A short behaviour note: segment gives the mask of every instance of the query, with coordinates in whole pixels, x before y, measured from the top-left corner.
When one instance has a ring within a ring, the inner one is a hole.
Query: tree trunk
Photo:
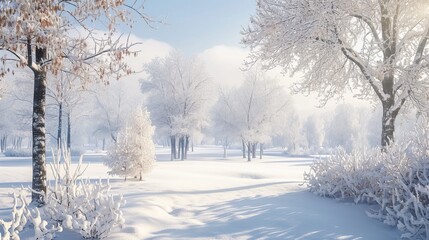
[[[181,157],[182,143],[182,139],[180,136],[178,139],[178,154],[177,158],[180,159]]]
[[[71,120],[70,113],[68,113],[67,116],[68,123],[67,128],[67,148],[70,152],[71,148]]]
[[[251,151],[252,147],[250,142],[248,142],[247,145],[247,160],[250,161],[251,161],[251,155],[252,149]]]
[[[246,146],[244,140],[242,140],[242,151],[243,157],[245,160],[246,156]]]
[[[262,159],[263,153],[263,145],[264,144],[260,143],[260,159]]]
[[[46,155],[45,157],[46,149],[45,117],[46,95],[47,82],[46,79],[46,71],[43,69],[39,71],[34,71],[34,85],[33,106],[32,129],[33,150],[32,153],[33,170],[32,183],[32,202],[40,206],[45,205],[46,183]],[[47,50],[44,48],[36,48],[36,62],[40,64],[47,56]]]
[[[18,149],[22,149],[22,143],[23,139],[24,138],[20,137],[18,139],[18,147],[17,145]]]
[[[0,146],[1,152],[5,152],[6,151],[7,141],[7,135],[3,135],[0,141]]]
[[[185,158],[185,138],[186,137],[182,136],[180,142],[181,140],[181,160],[183,161]]]
[[[173,161],[175,158],[176,152],[175,154],[176,150],[175,141],[176,140],[175,136],[170,136],[170,140],[171,142],[170,146],[171,150],[171,159],[169,160]]]
[[[174,143],[174,158],[176,159],[180,158],[179,157],[180,151],[179,153],[180,147],[180,141],[178,140],[181,140],[176,137],[178,136],[173,137],[175,138],[174,141],[175,145]]]
[[[12,149],[14,149],[15,151],[17,144],[17,138],[14,136],[12,140]]]
[[[187,155],[189,150],[189,136],[186,136],[185,139],[185,159],[187,159]]]
[[[223,158],[226,159],[227,157],[227,147],[224,143],[223,148]]]
[[[105,148],[105,137],[103,137],[102,144],[102,149],[104,152]]]
[[[58,121],[57,138],[57,150],[59,151],[61,149],[62,133],[62,102],[59,103]]]
[[[388,146],[392,143],[394,142],[394,138],[395,122],[397,114],[397,111],[392,112],[393,103],[390,103],[387,101],[383,103],[382,127],[381,138],[381,145],[383,149]]]
[[[252,158],[256,158],[256,151],[257,143],[253,143],[255,144],[252,144]]]

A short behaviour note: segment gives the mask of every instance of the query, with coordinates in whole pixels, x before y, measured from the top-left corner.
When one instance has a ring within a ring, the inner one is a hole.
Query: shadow
[[[297,160],[289,159],[291,160],[287,160],[271,161],[265,161],[261,163],[282,163],[299,164],[312,164],[314,161],[314,159],[305,159]]]
[[[193,191],[175,191],[153,192],[144,192],[146,193],[144,194],[157,196],[162,195],[194,195],[205,194],[224,193],[251,189],[260,188],[276,185],[283,184],[301,184],[304,182],[302,181],[283,181],[281,182],[273,182],[269,183],[259,184],[244,186],[229,188],[220,189]],[[131,197],[131,198],[135,196],[141,196],[141,193],[132,193],[130,194],[124,194],[124,197],[128,198]]]
[[[322,198],[306,191],[289,193],[277,196],[238,199],[216,205],[208,205],[194,214],[204,223],[191,225],[186,228],[169,228],[154,233],[150,239],[276,239],[363,239],[385,240],[400,239],[400,233],[395,229],[366,216],[361,206],[345,203],[340,203],[334,200]],[[181,209],[176,209],[169,214],[181,213]]]

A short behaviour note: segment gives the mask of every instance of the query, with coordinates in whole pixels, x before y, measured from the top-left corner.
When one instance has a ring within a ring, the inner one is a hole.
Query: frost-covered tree
[[[55,133],[51,134],[56,140],[58,150],[62,149],[62,143],[66,144],[67,149],[71,150],[71,127],[72,115],[77,112],[76,110],[78,106],[82,105],[85,99],[85,94],[84,96],[85,89],[79,84],[75,84],[79,80],[74,76],[69,74],[61,73],[57,76],[52,76],[52,81],[48,82],[47,93],[47,115],[50,111],[55,112],[53,118],[57,120],[56,129]],[[64,134],[67,137],[63,138]]]
[[[141,8],[134,5],[137,1],[129,1],[105,0],[96,1],[86,0],[36,0],[32,1],[9,0],[0,2],[0,51],[6,53],[1,57],[0,78],[4,78],[7,73],[16,71],[11,66],[11,62],[18,67],[31,69],[34,79],[32,126],[33,134],[33,171],[32,186],[34,190],[32,200],[40,204],[44,203],[44,192],[46,192],[46,178],[45,155],[46,150],[45,117],[46,91],[48,73],[57,74],[63,70],[79,76],[86,80],[105,79],[113,74],[118,77],[131,72],[124,62],[124,58],[129,52],[131,43],[122,44],[114,35],[117,31],[116,27],[120,22],[132,24],[132,19],[137,15],[147,19],[141,12]],[[101,20],[104,24],[97,25],[99,27],[106,26],[104,33],[95,31],[92,22]],[[67,61],[71,66],[64,70],[64,65]]]
[[[280,146],[285,149],[290,153],[295,153],[305,141],[304,137],[301,133],[302,128],[302,124],[300,120],[298,115],[291,105],[277,120],[273,125],[276,130],[275,130],[273,138],[273,144],[276,146]]]
[[[338,0],[325,1],[313,0],[259,0],[256,13],[251,19],[251,26],[244,30],[243,43],[251,48],[250,61],[262,60],[268,67],[280,66],[286,71],[299,72],[303,74],[302,81],[296,85],[298,91],[318,91],[323,103],[335,95],[343,93],[346,88],[351,87],[357,91],[361,97],[379,99],[383,109],[382,119],[381,146],[385,146],[394,140],[395,121],[400,111],[408,100],[424,111],[428,111],[429,88],[427,84],[429,70],[428,66],[429,62],[428,40],[429,34],[429,4],[423,0],[366,0],[360,1]]]
[[[186,159],[187,151],[189,144],[189,140],[196,132],[200,132],[202,127],[206,125],[208,104],[210,103],[210,81],[201,62],[194,58],[188,59],[174,51],[168,56],[162,59],[158,58],[145,65],[145,70],[148,76],[142,83],[141,90],[148,95],[147,104],[148,108],[151,113],[152,120],[158,131],[166,135],[170,136],[171,146],[171,161],[176,155],[176,138],[179,138],[179,150],[181,153],[180,159]]]
[[[96,119],[95,133],[104,132],[109,136],[113,142],[116,142],[118,133],[125,124],[129,115],[135,110],[135,106],[141,106],[140,91],[138,95],[133,95],[124,85],[124,83],[118,82],[113,82],[108,85],[100,87],[96,85],[92,87],[94,105],[93,108],[92,118]]]
[[[360,146],[364,145],[364,143],[360,142],[359,139],[360,132],[366,132],[361,130],[361,127],[365,127],[365,123],[360,123],[356,112],[354,108],[349,105],[344,104],[338,105],[331,116],[326,118],[325,129],[325,139],[324,141],[326,146],[333,148],[340,146],[344,148],[348,152],[354,150]]]
[[[9,89],[7,93],[5,93],[4,98],[0,102],[6,104],[7,108],[7,112],[3,113],[5,119],[9,118],[10,119],[6,134],[5,142],[10,148],[12,145],[12,149],[21,149],[24,139],[28,140],[31,139],[31,124],[32,120],[31,111],[32,107],[31,100],[31,94],[32,90],[31,81],[25,78],[29,75],[25,75],[21,76],[16,76],[15,80],[9,82]],[[25,147],[31,148],[31,145]],[[29,150],[28,153],[32,153]],[[9,106],[13,106],[12,108]],[[7,123],[8,121],[4,122]]]
[[[238,118],[237,114],[239,113],[231,109],[235,106],[232,106],[234,100],[233,91],[230,91],[221,89],[219,92],[219,99],[215,104],[212,109],[212,126],[213,136],[221,141],[223,148],[224,152],[223,157],[226,158],[227,156],[227,149],[233,141],[233,140],[239,136],[240,127],[237,120]],[[244,155],[244,149],[243,152]]]
[[[140,109],[136,113],[132,115],[131,119],[127,125],[119,131],[116,143],[112,150],[110,151],[105,163],[111,170],[108,174],[115,175],[124,176],[126,181],[128,176],[135,176],[139,177],[140,181],[143,179],[143,174],[151,170],[155,162],[155,146],[152,139],[154,131],[154,127],[152,126],[149,113],[145,110]]]
[[[303,125],[303,132],[304,132],[307,143],[307,147],[312,151],[316,150],[320,147],[321,141],[320,122],[318,122],[316,116],[314,115],[310,115],[306,120]]]
[[[244,83],[239,87],[228,92],[221,93],[220,98],[217,104],[217,113],[214,114],[218,116],[219,122],[223,125],[226,131],[231,130],[241,138],[243,143],[243,154],[245,151],[244,147],[247,147],[247,157],[249,162],[251,159],[251,152],[254,155],[256,144],[263,144],[270,140],[273,133],[273,125],[283,114],[289,105],[290,100],[286,93],[277,80],[272,78],[268,77],[266,73],[260,70],[252,69],[246,73]]]
[[[290,100],[283,88],[279,84],[278,80],[268,77],[265,72],[256,69],[252,69],[246,73],[244,83],[237,90],[234,95],[236,96],[237,110],[240,114],[238,119],[240,128],[240,136],[247,145],[248,155],[248,161],[250,161],[250,153],[253,147],[253,158],[255,154],[256,143],[262,144],[268,142],[271,137],[273,129],[271,128],[278,117],[282,116],[282,112],[286,110],[289,104]]]

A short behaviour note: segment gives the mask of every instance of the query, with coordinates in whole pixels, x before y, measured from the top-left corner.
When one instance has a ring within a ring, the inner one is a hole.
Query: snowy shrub
[[[373,170],[380,168],[381,162],[378,158],[372,156],[377,155],[375,150],[368,154],[365,154],[361,152],[356,152],[349,154],[342,148],[338,148],[330,155],[325,159],[316,160],[311,167],[309,172],[305,173],[304,177],[308,184],[310,191],[314,192],[320,195],[339,198],[352,198],[358,201],[365,196],[365,194],[369,189],[373,189],[374,187],[373,177],[371,173]]]
[[[320,195],[338,198],[353,198],[355,202],[368,201],[377,203],[380,207],[375,211],[368,213],[369,216],[377,218],[390,225],[394,225],[404,232],[401,237],[415,239],[428,239],[429,233],[429,129],[427,124],[421,122],[408,144],[397,144],[382,151],[378,149],[374,149],[366,153],[361,151],[348,154],[343,150],[339,149],[326,159],[322,159],[315,162],[304,176],[310,190]]]
[[[18,195],[14,193],[13,196],[14,201],[11,214],[11,220],[7,221],[0,219],[0,240],[21,240],[19,235],[25,228],[29,228],[31,222],[32,228],[33,226],[34,236],[30,239],[39,240],[50,240],[54,238],[56,232],[62,232],[62,227],[58,225],[48,228],[48,222],[42,219],[38,208],[30,209],[25,199],[26,195],[29,195],[30,191],[22,189],[21,190]]]
[[[152,140],[154,129],[151,124],[149,113],[145,110],[138,110],[133,116],[129,124],[118,133],[117,141],[113,149],[108,154],[105,163],[111,170],[108,174],[115,175],[124,176],[126,181],[128,176],[137,177],[142,181],[142,175],[151,170],[155,162],[155,146]]]
[[[48,193],[46,199],[46,205],[42,209],[42,214],[59,223],[65,228],[77,231],[85,238],[100,239],[106,238],[113,227],[117,225],[121,227],[124,221],[120,208],[126,203],[122,197],[115,197],[110,194],[110,186],[108,182],[105,184],[100,181],[93,183],[88,179],[84,180],[81,177],[84,171],[82,168],[82,156],[74,172],[71,167],[71,157],[69,153],[64,152],[64,158],[61,164],[59,155],[53,158],[53,163],[51,167],[54,179],[48,186]]]

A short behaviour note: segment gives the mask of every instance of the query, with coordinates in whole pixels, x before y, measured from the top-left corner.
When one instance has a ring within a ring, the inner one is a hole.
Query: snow
[[[399,231],[365,215],[365,210],[373,206],[318,197],[307,191],[303,181],[303,172],[309,169],[312,159],[303,157],[292,158],[281,154],[281,150],[267,150],[264,160],[255,159],[251,162],[241,159],[241,150],[228,150],[229,159],[222,159],[223,151],[222,147],[207,146],[195,148],[194,152],[189,153],[189,161],[170,161],[169,149],[157,148],[157,162],[153,171],[147,174],[143,182],[132,179],[126,182],[119,178],[111,178],[112,194],[122,194],[127,202],[123,210],[125,223],[122,229],[117,228],[113,229],[108,239],[264,239],[399,239]],[[15,187],[30,185],[31,177],[31,160],[27,158],[12,158],[0,157],[0,218],[7,219],[12,201],[8,194]],[[84,156],[84,163],[89,163],[85,176],[92,179],[107,178],[108,169],[102,163],[102,155]],[[66,232],[58,234],[59,239],[75,239],[67,236],[76,236]]]

